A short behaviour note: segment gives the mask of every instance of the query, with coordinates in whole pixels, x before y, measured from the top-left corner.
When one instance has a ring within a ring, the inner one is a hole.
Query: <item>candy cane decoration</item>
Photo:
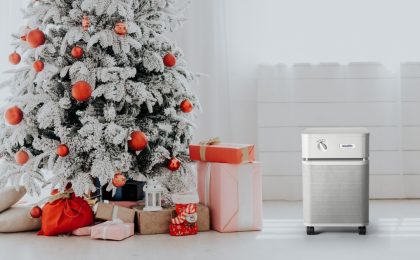
[[[182,213],[175,218],[172,218],[171,220],[172,224],[176,224],[178,225],[184,223],[188,214],[192,214],[196,213],[196,205],[194,204],[188,204],[187,206]]]

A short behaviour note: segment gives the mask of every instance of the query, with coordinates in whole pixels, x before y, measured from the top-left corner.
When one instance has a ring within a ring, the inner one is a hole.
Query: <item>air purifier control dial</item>
[[[322,151],[326,151],[328,148],[326,142],[327,141],[323,139],[321,140],[320,140],[316,143],[318,143],[317,145],[319,150]]]

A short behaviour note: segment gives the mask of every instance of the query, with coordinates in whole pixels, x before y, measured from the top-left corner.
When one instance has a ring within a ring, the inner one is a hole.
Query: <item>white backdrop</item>
[[[189,21],[184,28],[173,36],[184,49],[192,70],[205,74],[200,80],[200,84],[194,87],[200,98],[204,109],[197,122],[196,140],[220,135],[223,140],[231,142],[257,143],[257,69],[260,64],[270,64],[283,63],[288,65],[300,62],[338,62],[343,63],[363,61],[374,61],[382,63],[396,72],[400,62],[420,60],[420,34],[416,31],[420,24],[420,1],[416,0],[281,0],[193,0],[188,13]],[[8,55],[14,50],[9,45],[10,39],[9,35],[22,25],[21,15],[18,9],[30,0],[3,0],[0,12],[1,43],[0,72],[9,68]]]

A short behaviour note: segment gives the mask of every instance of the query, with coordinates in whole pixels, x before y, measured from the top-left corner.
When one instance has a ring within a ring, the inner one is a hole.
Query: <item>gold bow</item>
[[[74,193],[73,189],[67,189],[66,191],[58,193],[49,197],[48,200],[49,204],[50,203],[54,202],[60,199],[66,199],[70,198],[71,194]]]
[[[219,137],[214,137],[216,138],[212,138],[206,141],[203,141],[199,143],[200,145],[200,159],[201,161],[205,161],[206,159],[206,147],[212,145],[216,145],[221,143],[221,141]]]

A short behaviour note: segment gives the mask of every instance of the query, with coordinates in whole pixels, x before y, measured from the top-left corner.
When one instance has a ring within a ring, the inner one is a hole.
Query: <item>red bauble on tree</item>
[[[18,125],[23,119],[23,112],[19,107],[15,106],[6,110],[5,114],[5,118],[6,122],[10,125]]]
[[[84,54],[84,50],[80,47],[78,46],[76,46],[72,48],[71,52],[71,56],[76,59],[78,59],[82,58]]]
[[[170,68],[175,66],[176,64],[176,57],[171,53],[167,53],[163,58],[164,65],[167,67],[171,67]]]
[[[33,68],[36,72],[40,72],[43,71],[44,67],[44,63],[40,60],[38,60],[33,63]]]
[[[60,144],[57,148],[57,155],[59,155],[61,157],[65,157],[69,154],[69,150],[68,146],[64,144]]]
[[[116,173],[113,178],[112,181],[113,186],[114,186],[118,188],[122,187],[126,184],[126,180],[127,181],[125,176],[124,175],[120,173]]]
[[[18,151],[15,155],[15,159],[16,163],[20,164],[18,165],[23,165],[27,163],[29,159],[29,155],[26,151],[22,150]]]
[[[44,44],[46,40],[45,34],[40,30],[38,29],[33,29],[35,30],[31,30],[27,35],[27,41],[30,47],[35,48],[36,48]]]
[[[23,35],[19,38],[23,41],[27,41],[27,35],[25,35],[27,34]]]
[[[13,53],[9,55],[9,62],[14,65],[16,65],[20,63],[21,59],[20,53],[19,55],[16,51],[14,52]]]
[[[88,82],[84,81],[77,81],[72,87],[72,97],[78,101],[87,101],[91,98],[92,92],[92,88]]]
[[[42,209],[38,206],[36,206],[32,208],[30,212],[30,216],[33,218],[40,218],[42,215]]]
[[[185,113],[189,113],[193,110],[193,106],[191,102],[188,100],[184,100],[181,104],[180,106],[181,110]]]
[[[127,27],[125,23],[123,22],[117,22],[115,25],[114,29],[115,33],[121,36],[123,36],[127,34]]]
[[[140,151],[147,147],[148,143],[148,139],[144,132],[139,131],[135,131],[131,133],[131,140],[128,141],[128,148],[132,151]]]
[[[177,171],[181,166],[181,162],[176,158],[175,157],[170,159],[167,166],[169,170],[173,171]]]

